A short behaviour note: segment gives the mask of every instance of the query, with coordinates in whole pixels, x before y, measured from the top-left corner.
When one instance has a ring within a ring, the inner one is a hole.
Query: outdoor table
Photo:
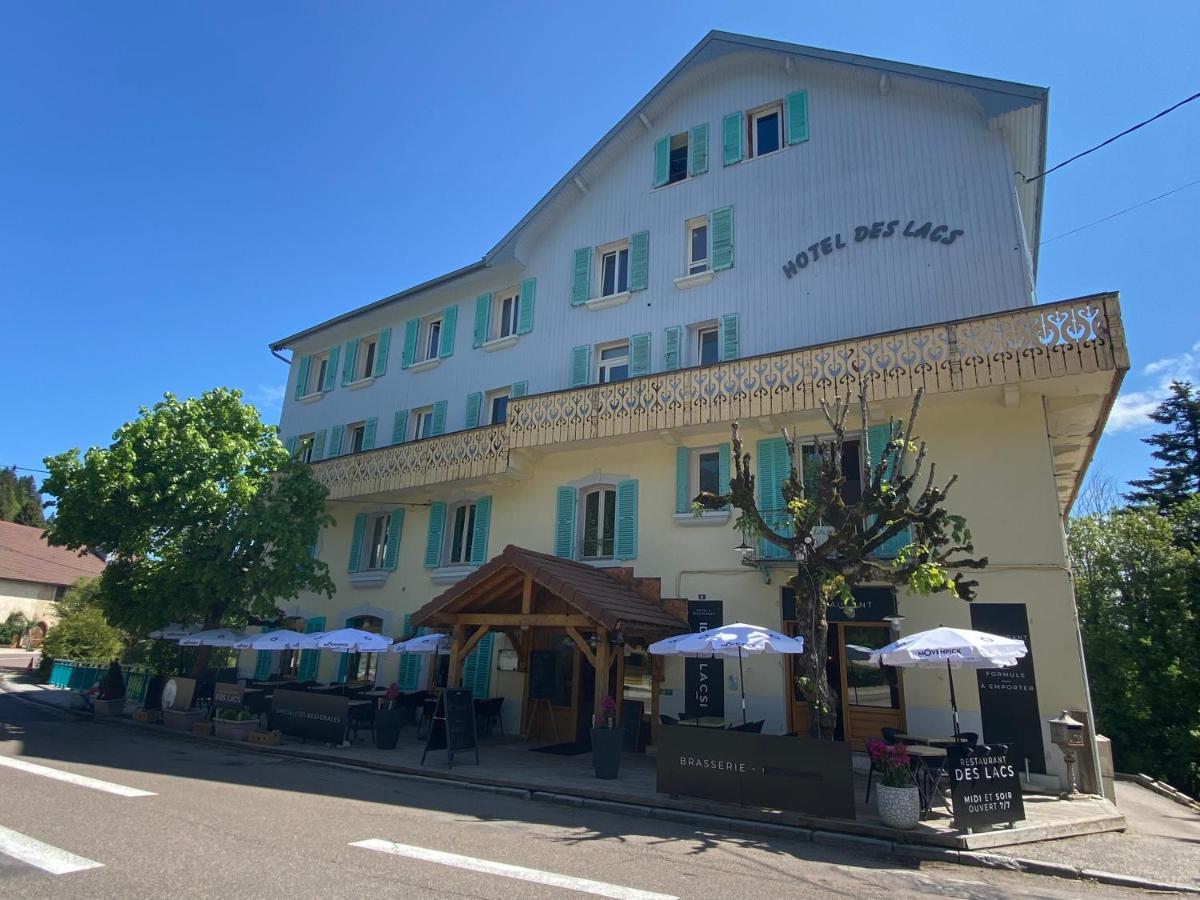
[[[725,718],[717,716],[698,716],[700,717],[679,718],[680,725],[690,725],[693,727],[724,728],[726,724]]]
[[[947,754],[945,749],[922,745],[906,745],[906,751],[914,763],[914,779],[920,795],[923,814],[927,815],[931,808],[938,782],[930,768],[930,763],[934,761],[945,760]]]
[[[932,747],[939,747],[944,748],[956,745],[959,741],[952,736],[938,736],[920,735],[904,733],[896,733],[894,736],[896,740],[907,744],[926,745]]]

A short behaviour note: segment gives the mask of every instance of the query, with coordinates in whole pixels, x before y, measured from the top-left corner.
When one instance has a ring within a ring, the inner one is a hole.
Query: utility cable
[[[1086,229],[1142,207],[1200,183],[1200,178],[1190,182],[1099,219],[1055,236],[1039,243],[1039,247]]]

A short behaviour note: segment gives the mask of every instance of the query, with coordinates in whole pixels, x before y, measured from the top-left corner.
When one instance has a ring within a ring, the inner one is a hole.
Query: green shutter
[[[721,361],[727,361],[737,359],[740,354],[739,314],[721,315],[718,335],[719,353]]]
[[[311,362],[311,356],[300,357],[294,396],[297,401],[306,394],[307,384],[309,377],[309,373]]]
[[[329,446],[327,458],[333,458],[341,455],[341,450],[344,431],[344,426],[336,425],[329,429]]]
[[[730,469],[730,464],[731,448],[729,443],[722,443],[718,449],[718,469],[719,489],[722,494],[730,492],[730,482],[731,478]],[[724,508],[729,509],[728,503]]]
[[[407,434],[407,424],[409,413],[407,409],[396,410],[394,417],[391,444],[401,444],[406,440]]]
[[[741,111],[724,116],[722,124],[723,138],[723,163],[726,167],[740,161],[743,155],[742,148],[743,115]]]
[[[398,672],[397,683],[400,690],[405,691],[417,691],[421,664],[420,654],[412,653],[402,653]],[[407,613],[403,615],[402,638],[406,640],[412,637],[411,614]]]
[[[883,456],[886,447],[891,437],[891,423],[886,423],[867,427],[867,449],[872,461],[872,471],[867,477],[873,477],[873,471]],[[886,541],[876,549],[875,555],[888,558],[894,558],[900,550],[911,542],[911,535],[909,529],[905,529]],[[884,481],[890,481],[895,473],[893,464],[889,464],[883,475]],[[896,425],[898,430],[903,427],[898,419]]]
[[[399,548],[402,535],[404,512],[404,508],[398,507],[391,511],[390,515],[384,563],[384,568],[389,571],[395,571],[397,564]]]
[[[536,278],[530,278],[522,281],[520,285],[519,303],[517,327],[517,334],[523,334],[530,333],[533,329],[534,314],[536,299]]]
[[[734,263],[734,234],[733,207],[729,206],[712,211],[710,218],[710,238],[712,267],[713,271],[718,271],[732,268]]]
[[[284,443],[289,456],[293,458],[295,457],[298,440],[298,436],[291,436]]]
[[[415,362],[417,345],[419,336],[420,326],[420,319],[413,318],[406,322],[404,344],[402,354],[402,368],[407,369]]]
[[[364,451],[374,449],[377,430],[377,417],[370,417],[365,420],[364,427],[364,432],[362,448]]]
[[[431,436],[442,435],[445,431],[447,407],[447,401],[443,400],[434,403],[432,410]]]
[[[475,299],[475,312],[473,336],[473,348],[480,348],[488,339],[491,316],[492,293],[482,293]]]
[[[464,660],[463,665],[462,686],[472,692],[473,699],[487,699],[489,691],[490,673],[492,666],[492,653],[494,637],[494,632],[488,632],[480,640]]]
[[[488,542],[492,499],[490,495],[481,498],[476,501],[475,515],[472,538],[472,548],[469,561],[471,565],[481,565],[488,560]]]
[[[569,559],[573,558],[575,521],[576,492],[574,488],[568,487],[558,487],[556,497],[555,544],[555,556]]]
[[[347,678],[349,658],[350,653],[339,653],[338,669],[335,679],[335,683],[344,684]],[[346,627],[349,627],[348,622]]]
[[[757,474],[758,500],[761,514],[768,525],[778,532],[790,533],[790,514],[784,506],[782,489],[790,471],[786,439],[781,437],[761,439],[757,442]],[[771,559],[787,558],[786,550],[764,540],[759,540],[759,555]]]
[[[443,314],[442,328],[439,343],[439,358],[447,358],[453,355],[455,339],[458,305],[447,307]]]
[[[320,651],[316,650],[302,650],[297,671],[297,681],[307,681],[314,680],[318,671]],[[304,632],[310,634],[322,632],[325,628],[325,617],[317,617],[306,620]]]
[[[650,374],[651,352],[651,334],[647,332],[634,335],[630,338],[630,358],[629,373],[631,377],[636,377]]]
[[[341,349],[340,345],[334,345],[328,352],[328,360],[324,382],[321,388],[325,393],[334,390],[337,382],[337,372]]]
[[[355,373],[359,341],[357,339],[345,342],[345,357],[343,361],[342,378],[342,382],[343,386],[350,384],[355,378]]]
[[[616,486],[616,518],[615,557],[622,560],[636,559],[637,555],[638,527],[638,483],[636,479],[619,482]]]
[[[691,507],[691,500],[689,487],[690,477],[690,467],[691,451],[685,447],[676,447],[676,490],[675,513],[680,514],[689,512]]]
[[[670,135],[668,135],[656,141],[654,145],[653,187],[659,187],[667,184],[669,177]]]
[[[787,131],[786,142],[790,145],[806,142],[808,138],[808,123],[806,91],[801,90],[790,94],[785,98],[785,115]]]
[[[254,679],[260,681],[267,680],[271,673],[271,666],[272,662],[271,651],[265,650],[261,650],[257,652],[254,674]]]
[[[523,380],[513,384],[510,389],[510,399],[516,399],[526,397],[528,393],[528,380]]]
[[[323,429],[315,433],[311,453],[311,460],[315,462],[324,458],[325,446],[327,438],[327,430]]]
[[[367,519],[367,514],[361,512],[355,516],[347,568],[348,573],[356,573],[360,569],[362,545],[364,538]]]
[[[697,176],[708,171],[708,122],[691,127],[689,133],[688,156],[688,168],[689,176]]]
[[[570,387],[585,387],[590,381],[590,346],[583,345],[573,348],[571,352],[570,369]]]
[[[465,429],[475,428],[479,425],[482,396],[481,392],[475,392],[467,395],[466,402]]]
[[[446,505],[441,502],[433,502],[430,507],[427,535],[427,542],[423,562],[425,568],[435,569],[440,565],[442,544],[446,515]]]
[[[664,370],[669,372],[681,368],[681,356],[682,326],[672,326],[665,329],[663,338]]]
[[[382,377],[386,372],[390,348],[391,329],[389,327],[378,334],[376,353],[373,373],[374,377]]]
[[[630,239],[630,255],[628,284],[630,291],[639,291],[646,290],[648,286],[649,248],[649,231],[641,231],[632,235]]]
[[[592,247],[575,249],[573,259],[573,275],[571,295],[571,305],[579,305],[584,303],[588,300],[590,293],[591,270],[593,251]]]

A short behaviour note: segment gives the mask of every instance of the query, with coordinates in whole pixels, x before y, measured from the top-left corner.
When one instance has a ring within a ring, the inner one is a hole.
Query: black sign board
[[[569,673],[565,678],[559,677],[560,654],[557,650],[543,649],[530,652],[529,675],[529,700],[547,700],[557,706],[571,706],[571,686]]]
[[[642,741],[642,728],[645,703],[641,701],[622,699],[621,704],[621,717],[620,726],[622,733],[622,746],[623,750],[634,753],[644,752],[645,747]]]
[[[245,699],[245,688],[235,684],[219,682],[214,687],[213,707],[217,709],[233,709],[238,710],[242,709]]]
[[[682,725],[660,727],[657,734],[657,791],[676,796],[687,796],[745,805],[797,811],[813,815],[854,819],[856,808],[850,745],[844,742],[813,740],[805,738],[740,732]]]
[[[830,601],[827,606],[827,622],[881,622],[896,614],[896,600],[894,591],[890,588],[868,587],[852,589],[852,601],[848,605],[838,600]],[[782,617],[783,621],[797,621],[795,592],[792,588],[784,587],[781,591]]]
[[[339,745],[344,741],[349,721],[349,697],[336,695],[314,694],[296,690],[275,691],[272,699],[270,721],[271,727],[293,736]]]
[[[686,658],[685,663],[685,716],[692,718],[704,716],[724,718],[724,661],[720,659]],[[701,632],[723,624],[723,602],[718,600],[688,601],[688,620],[690,632]]]
[[[430,750],[446,750],[448,767],[452,768],[454,755],[459,752],[474,750],[476,763],[479,764],[478,743],[473,695],[469,689],[444,689],[439,699],[422,756],[422,766]]]
[[[1026,607],[1023,603],[970,603],[972,629],[1024,641],[1029,652],[1012,667],[976,670],[984,741],[1010,744],[1018,766],[1023,768],[1026,759],[1031,772],[1044,774],[1046,770],[1041,720],[1037,696],[1033,657]]]
[[[1018,768],[1015,757],[1007,745],[994,744],[973,747],[959,746],[950,748],[947,753],[951,779],[952,801],[955,827],[960,831],[970,831],[998,824],[1011,824],[1024,819],[1023,802]]]

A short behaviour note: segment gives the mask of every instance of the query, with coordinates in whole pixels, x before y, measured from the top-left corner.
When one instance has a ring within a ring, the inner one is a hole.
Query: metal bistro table
[[[936,776],[930,763],[945,761],[947,754],[946,749],[918,744],[906,745],[906,751],[914,762],[913,769],[914,779],[920,795],[923,819],[931,810],[933,801],[937,795],[937,784],[943,767],[939,766]]]
[[[894,736],[898,742],[909,744],[924,745],[937,748],[948,748],[962,742],[952,736],[939,736],[921,735],[898,732]]]

